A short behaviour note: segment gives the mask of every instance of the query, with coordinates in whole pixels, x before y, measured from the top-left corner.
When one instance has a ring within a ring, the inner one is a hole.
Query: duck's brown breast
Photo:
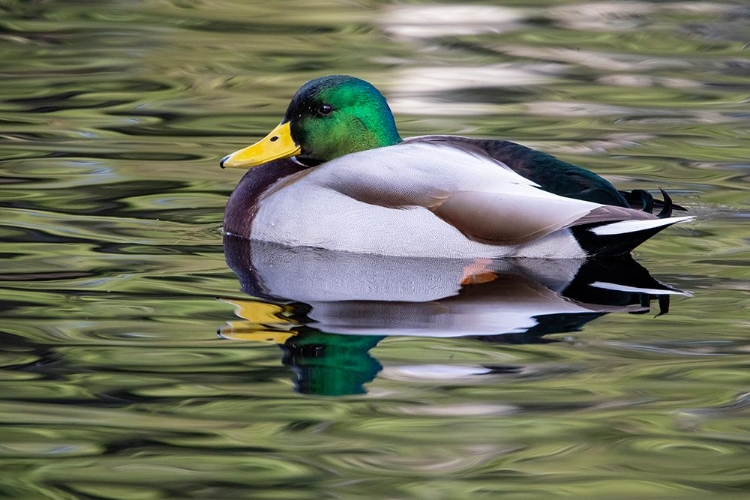
[[[253,221],[259,208],[258,204],[264,192],[281,179],[305,169],[307,167],[291,159],[283,159],[270,162],[250,169],[242,178],[229,198],[225,210],[223,225],[224,232],[245,238],[250,238]]]

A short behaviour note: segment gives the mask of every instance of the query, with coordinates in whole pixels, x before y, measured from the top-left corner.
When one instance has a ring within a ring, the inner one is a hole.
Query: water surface
[[[738,498],[748,490],[750,249],[749,170],[750,9],[740,2],[513,2],[477,4],[364,2],[10,2],[0,14],[0,99],[0,249],[3,265],[0,271],[0,496],[9,498],[96,499],[145,498],[551,498]],[[218,170],[217,159],[265,135],[280,119],[291,95],[306,80],[334,72],[367,78],[387,94],[403,136],[440,133],[511,139],[593,169],[623,188],[666,189],[699,220],[669,229],[637,250],[634,263],[498,263],[389,261],[225,244],[220,231],[224,202],[243,172]]]

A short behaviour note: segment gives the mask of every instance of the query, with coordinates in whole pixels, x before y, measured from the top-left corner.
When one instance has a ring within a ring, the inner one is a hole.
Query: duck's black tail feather
[[[623,191],[618,191],[625,199],[630,206],[632,208],[653,214],[654,209],[661,209],[657,217],[662,219],[671,217],[673,210],[684,211],[688,211],[683,207],[673,203],[671,198],[663,189],[659,188],[664,200],[655,199],[649,192],[642,189],[634,189],[629,192]]]

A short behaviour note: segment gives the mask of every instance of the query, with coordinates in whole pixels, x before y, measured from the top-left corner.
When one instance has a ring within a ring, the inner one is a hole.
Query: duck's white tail
[[[580,245],[590,256],[599,255],[620,255],[629,252],[648,239],[670,225],[693,220],[693,216],[659,219],[628,220],[592,225],[577,226],[572,228],[573,233]]]
[[[597,235],[612,235],[632,233],[659,228],[667,227],[673,224],[693,220],[695,216],[685,216],[683,217],[676,217],[664,219],[634,220],[629,220],[610,223],[594,227],[588,230]]]

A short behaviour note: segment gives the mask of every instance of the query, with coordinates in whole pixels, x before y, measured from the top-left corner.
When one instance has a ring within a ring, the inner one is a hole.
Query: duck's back
[[[424,136],[407,139],[407,142],[426,142],[452,145],[484,154],[507,165],[513,171],[539,185],[543,190],[561,196],[608,205],[630,207],[623,195],[608,181],[595,173],[559,159],[551,155],[509,141],[469,138],[457,136]]]

